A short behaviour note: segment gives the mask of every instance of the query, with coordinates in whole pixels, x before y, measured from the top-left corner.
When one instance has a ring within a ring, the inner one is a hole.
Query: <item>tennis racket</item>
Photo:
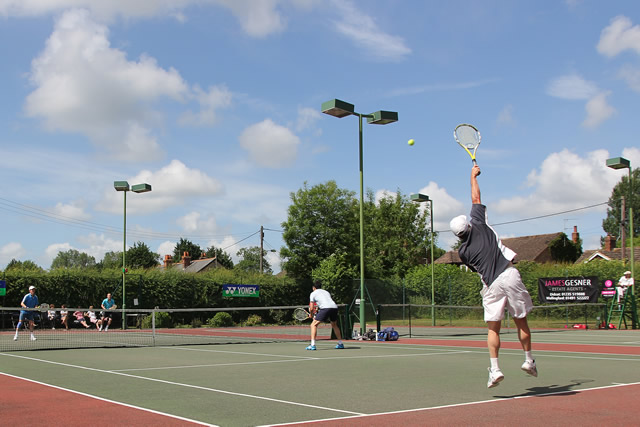
[[[459,145],[469,154],[474,164],[477,165],[476,158],[476,151],[481,141],[481,135],[477,128],[469,124],[460,124],[453,130],[454,138]]]
[[[301,308],[296,308],[293,313],[293,317],[297,320],[299,321],[303,321],[308,319],[311,317],[309,313],[305,309]]]

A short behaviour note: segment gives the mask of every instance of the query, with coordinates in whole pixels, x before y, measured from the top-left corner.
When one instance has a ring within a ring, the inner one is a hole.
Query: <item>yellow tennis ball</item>
[[[408,145],[413,146],[415,142],[414,139],[410,139],[409,141],[408,139]]]

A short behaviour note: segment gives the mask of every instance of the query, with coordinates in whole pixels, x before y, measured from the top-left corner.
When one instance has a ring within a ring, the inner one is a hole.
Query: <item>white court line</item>
[[[174,369],[195,368],[227,366],[246,365],[253,365],[277,363],[286,363],[310,361],[335,360],[352,359],[386,358],[404,357],[425,356],[444,355],[466,353],[470,353],[470,351],[464,351],[449,351],[442,353],[421,353],[409,354],[387,355],[351,356],[341,356],[317,358],[303,358],[292,360],[261,361],[245,362],[236,362],[212,364],[192,365],[186,365],[163,367],[139,368],[133,368],[112,370],[109,372],[119,372],[142,371]]]
[[[291,425],[317,423],[319,422],[337,420],[349,420],[351,419],[409,413],[421,411],[426,411],[439,409],[460,407],[490,403],[509,400],[534,398],[539,397],[558,395],[580,392],[593,391],[619,387],[640,385],[640,381],[634,383],[618,384],[614,383],[614,385],[589,388],[585,389],[567,390],[563,391],[512,397],[507,398],[491,399],[487,400],[454,404],[420,408],[405,410],[366,414],[355,416],[331,418],[310,420],[287,423],[267,425],[263,425],[258,427],[270,427]]]
[[[158,411],[129,404],[108,399],[88,394],[74,390],[37,381],[31,379],[0,372],[0,375],[3,375],[17,379],[60,390],[91,398],[97,400],[135,409],[168,417],[176,419],[206,426],[217,427],[216,425],[210,424],[179,416]]]
[[[276,354],[264,353],[242,352],[237,351],[215,350],[210,349],[190,348],[177,347],[162,346],[157,348],[172,350],[197,351],[202,352],[225,353],[231,354],[254,355],[272,357],[284,357],[288,358],[311,359],[316,359],[315,357],[307,356],[296,356]]]
[[[56,365],[114,375],[118,375],[127,377],[177,386],[181,387],[190,388],[224,394],[274,402],[317,409],[354,415],[364,415],[362,413],[326,407],[266,397],[235,392],[188,384],[180,383],[164,380],[135,375],[119,372],[63,363],[30,357],[4,353],[0,353],[0,356],[11,357]]]

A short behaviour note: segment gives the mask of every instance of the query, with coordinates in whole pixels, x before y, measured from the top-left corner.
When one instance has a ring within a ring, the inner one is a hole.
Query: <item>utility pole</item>
[[[264,236],[263,227],[261,224],[260,231],[260,274],[264,273],[263,272],[263,252],[264,254],[263,248]]]
[[[626,201],[624,195],[621,198],[621,226],[620,224],[621,232],[621,259],[624,264],[626,252]],[[633,254],[630,255],[633,256]]]

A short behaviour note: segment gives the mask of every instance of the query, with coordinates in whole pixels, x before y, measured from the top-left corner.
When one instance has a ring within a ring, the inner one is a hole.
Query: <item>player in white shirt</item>
[[[335,348],[338,349],[344,349],[340,330],[337,325],[338,313],[338,306],[332,299],[330,293],[323,289],[320,281],[315,281],[313,285],[313,291],[310,295],[309,312],[313,314],[316,304],[318,309],[314,316],[311,325],[311,343],[305,350],[316,350],[315,344],[317,333],[317,328],[320,323],[328,321],[330,322],[336,337],[338,338],[338,343]]]

